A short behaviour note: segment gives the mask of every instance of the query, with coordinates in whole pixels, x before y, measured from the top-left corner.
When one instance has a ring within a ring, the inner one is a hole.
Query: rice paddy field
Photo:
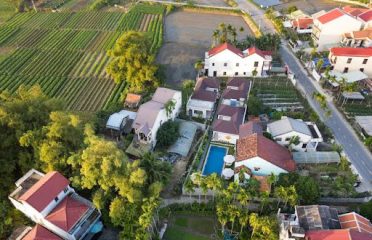
[[[117,39],[125,32],[129,30],[134,30],[146,32],[151,36],[152,40],[151,50],[155,53],[162,43],[163,19],[164,8],[160,5],[136,5],[128,13],[91,11],[79,12],[45,13],[24,13],[15,15],[0,25],[0,91],[7,90],[13,94],[21,84],[30,85],[39,84],[48,96],[62,99],[67,109],[77,111],[95,111],[105,108],[108,104],[119,100],[121,92],[125,87],[125,82],[117,86],[104,70],[111,59],[106,53],[114,46]]]

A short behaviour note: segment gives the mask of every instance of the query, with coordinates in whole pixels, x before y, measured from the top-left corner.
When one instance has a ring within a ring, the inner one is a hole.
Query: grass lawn
[[[216,223],[214,218],[210,217],[195,215],[173,215],[170,219],[168,228],[164,236],[164,240],[205,240],[212,239],[212,236],[215,235],[215,227]]]

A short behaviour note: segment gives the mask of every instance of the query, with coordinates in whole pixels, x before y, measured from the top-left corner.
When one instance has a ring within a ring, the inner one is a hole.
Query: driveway
[[[358,172],[362,182],[358,190],[359,191],[372,191],[372,155],[359,139],[350,125],[339,112],[334,105],[330,97],[327,98],[329,108],[332,114],[328,119],[324,112],[316,101],[312,97],[313,92],[317,91],[325,95],[325,93],[318,83],[311,79],[298,60],[290,51],[284,43],[280,50],[280,55],[287,64],[290,69],[296,76],[297,82],[297,86],[305,95],[311,106],[325,123],[332,131],[337,142],[342,145],[345,153],[356,170]],[[260,24],[264,33],[274,33],[275,31],[270,21],[264,16],[264,12],[251,3],[245,0],[236,0],[240,8],[248,13],[250,13],[255,21]]]

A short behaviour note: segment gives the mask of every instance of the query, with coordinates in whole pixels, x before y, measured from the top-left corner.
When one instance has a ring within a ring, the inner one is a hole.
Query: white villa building
[[[313,20],[314,20],[313,26],[312,37],[317,46],[318,51],[323,51],[327,50],[331,47],[339,45],[342,40],[344,33],[361,30],[364,24],[365,23],[353,15],[358,13],[352,11],[348,8],[347,10],[343,9],[336,8],[334,9],[322,14],[318,14]]]
[[[237,141],[236,149],[236,153],[235,168],[240,168],[244,165],[246,167],[250,170],[251,174],[261,176],[267,176],[271,174],[279,175],[281,173],[287,173],[295,170],[296,166],[294,161],[291,156],[290,152],[284,147],[258,133],[254,133],[250,135],[242,138]]]
[[[157,88],[151,100],[141,105],[138,111],[135,119],[132,126],[135,132],[135,139],[144,144],[148,145],[152,148],[154,148],[156,144],[156,136],[157,132],[161,125],[171,119],[174,120],[179,113],[181,109],[182,101],[182,95],[180,91],[164,88]],[[166,111],[165,106],[169,101],[173,101],[175,104],[174,108],[168,116]]]
[[[352,48],[362,47],[366,48],[368,47],[372,47],[372,27],[368,27],[370,28],[362,29],[364,30],[354,31],[349,33],[345,33],[342,40],[341,45],[347,47],[354,47]]]
[[[299,151],[315,151],[317,147],[319,142],[323,142],[322,136],[318,128],[314,123],[308,122],[302,122],[304,121],[286,117],[282,117],[282,119],[271,123],[267,125],[267,130],[272,136],[274,140],[278,143],[283,146],[288,146],[292,138],[297,136],[299,139],[299,143],[296,145],[292,144],[292,149]]]
[[[36,170],[32,169],[15,183],[17,187],[10,195],[9,199],[16,208],[23,213],[34,222],[42,226],[63,239],[68,240],[74,240],[83,239],[91,230],[95,224],[101,224],[99,221],[101,214],[94,206],[91,202],[75,193],[74,189],[69,186],[70,181],[56,171],[44,174]]]
[[[202,78],[197,80],[195,88],[193,93],[189,99],[187,103],[186,109],[189,116],[196,117],[200,117],[205,119],[209,119],[212,115],[213,111],[214,111],[216,102],[219,96],[219,90],[220,84],[218,78],[211,78]]]
[[[342,73],[346,73],[356,71],[360,71],[364,73],[369,77],[372,77],[372,47],[366,48],[362,48],[340,47],[330,48],[329,58],[334,70]]]
[[[205,57],[204,70],[206,76],[215,77],[245,77],[252,76],[254,71],[258,73],[255,75],[259,77],[266,75],[266,71],[270,70],[272,58],[270,52],[262,51],[254,47],[252,47],[243,51],[240,50],[228,43],[224,43],[213,48],[209,51],[205,53]]]

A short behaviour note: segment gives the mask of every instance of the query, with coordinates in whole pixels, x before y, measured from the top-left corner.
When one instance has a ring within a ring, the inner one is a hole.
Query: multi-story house
[[[359,31],[355,31],[343,34],[343,38],[340,44],[346,47],[354,47],[352,48],[362,47],[366,48],[368,47],[372,47],[372,27],[370,27]]]
[[[262,51],[255,47],[252,47],[242,51],[238,49],[232,45],[228,43],[224,43],[213,48],[209,51],[205,53],[205,57],[204,70],[206,76],[215,77],[237,77],[260,76],[265,76],[267,71],[270,70],[272,58],[270,53],[266,51]]]
[[[250,86],[250,82],[243,78],[233,78],[228,81],[226,88],[223,92],[221,98],[222,98],[221,103],[217,110],[217,116],[212,125],[213,134],[212,139],[215,141],[227,142],[233,144],[239,139],[239,129],[240,125],[244,123],[245,116],[246,112],[246,102]]]
[[[151,100],[141,105],[138,111],[135,119],[132,126],[135,132],[135,140],[146,145],[150,146],[151,149],[155,147],[156,143],[156,138],[157,132],[161,125],[171,119],[174,120],[179,113],[181,109],[182,101],[182,95],[180,91],[164,88],[158,87]],[[166,106],[171,100],[174,104],[174,106],[169,113],[167,111]]]
[[[286,117],[283,117],[281,120],[275,121],[267,125],[267,132],[271,134],[274,140],[278,143],[283,146],[289,146],[291,143],[291,148],[298,151],[315,151],[319,142],[323,142],[322,136],[317,126],[313,123]],[[294,142],[295,137],[299,140]]]
[[[215,105],[217,100],[219,96],[219,90],[220,84],[218,78],[211,78],[202,78],[197,80],[195,88],[193,93],[187,103],[186,109],[189,116],[196,117],[205,118],[203,119],[208,119],[214,114],[212,114],[215,109]]]
[[[15,207],[33,221],[47,229],[51,232],[66,240],[74,240],[83,239],[92,229],[97,224],[101,224],[99,221],[101,214],[93,205],[91,202],[80,196],[69,185],[70,181],[59,173],[54,171],[44,174],[36,170],[32,169],[15,183],[17,187],[9,196],[10,200]]]
[[[360,71],[365,73],[368,77],[372,77],[372,47],[366,48],[339,47],[335,47],[330,49],[329,58],[331,65],[332,63],[333,70],[337,71],[341,73],[346,73],[354,71]]]
[[[356,17],[350,14],[339,8],[336,8],[323,14],[318,14],[314,19],[312,30],[312,38],[317,46],[317,50],[322,51],[327,50],[331,47],[337,46],[341,41],[344,33],[355,31],[362,29],[364,23]]]

